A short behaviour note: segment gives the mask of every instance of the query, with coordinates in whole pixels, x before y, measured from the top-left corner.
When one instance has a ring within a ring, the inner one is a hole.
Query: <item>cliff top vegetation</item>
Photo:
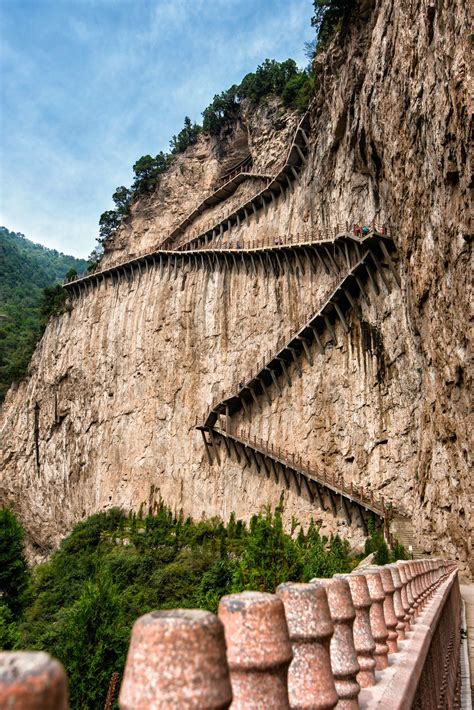
[[[212,101],[202,112],[203,120],[202,125],[193,122],[186,115],[183,128],[170,140],[170,153],[160,151],[156,156],[146,155],[139,158],[133,166],[134,180],[131,188],[119,186],[112,197],[116,208],[104,212],[100,217],[97,244],[89,258],[89,271],[94,270],[100,263],[105,242],[114,234],[130,211],[130,206],[138,197],[149,194],[155,190],[162,176],[169,168],[175,157],[197,142],[200,133],[217,136],[228,126],[233,124],[239,116],[241,104],[245,100],[256,106],[264,102],[271,96],[278,97],[286,108],[301,112],[306,110],[317,86],[317,78],[312,67],[315,54],[324,50],[335,35],[346,28],[351,14],[356,4],[356,0],[313,0],[314,15],[311,22],[316,31],[315,40],[306,47],[309,64],[305,69],[299,69],[295,61],[290,58],[282,62],[266,59],[255,71],[246,75],[238,85],[234,85],[214,97]]]

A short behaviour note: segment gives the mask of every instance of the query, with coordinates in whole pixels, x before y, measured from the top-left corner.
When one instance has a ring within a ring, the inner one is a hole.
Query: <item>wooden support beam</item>
[[[293,478],[295,482],[298,494],[299,495],[301,495],[301,474],[300,472],[293,469],[290,469],[293,475]]]
[[[299,362],[298,353],[292,348],[288,346],[287,345],[287,350],[291,351],[292,356],[295,366],[297,369],[299,374],[301,375],[302,373],[301,367]]]
[[[221,460],[220,455],[218,448],[218,439],[213,428],[210,428],[209,433],[210,431],[210,435],[212,442],[212,447],[219,465],[221,464]]]
[[[393,275],[398,286],[401,287],[401,280],[390,255],[384,240],[380,239],[379,243],[386,260]]]
[[[332,301],[331,301],[336,311],[345,332],[348,333],[350,329],[345,318],[339,305],[336,300]]]
[[[359,318],[362,318],[362,314],[359,306],[348,289],[343,288],[343,292],[351,307]]]
[[[370,304],[370,301],[368,295],[360,278],[356,275],[355,276],[355,277],[357,284],[362,296],[367,304]]]
[[[297,336],[298,338],[301,342],[302,343],[304,352],[309,365],[311,366],[313,365],[313,361],[311,353],[307,343],[305,339],[301,336]]]
[[[269,264],[270,268],[272,272],[275,277],[278,275],[278,270],[273,262],[271,253],[267,251],[266,254],[266,258]]]
[[[255,254],[251,253],[249,254],[250,258],[254,273],[255,276],[257,276],[257,271],[254,260],[254,255]]]
[[[274,253],[274,255],[276,258],[278,265],[278,276],[281,272],[282,275],[284,272],[280,259],[280,257],[277,249]]]
[[[375,280],[371,270],[368,264],[366,262],[364,265],[366,271],[369,278],[369,280],[374,290],[377,295],[380,293],[378,286]]]
[[[246,463],[244,467],[245,468],[246,466],[251,467],[251,460],[247,452],[247,448],[245,444],[244,443],[239,441],[238,443],[240,444],[242,454],[243,454],[246,461]]]
[[[252,387],[250,386],[248,386],[248,388],[251,393],[253,399],[259,411],[260,410],[261,410],[260,404],[258,399]]]
[[[282,471],[285,482],[286,487],[289,491],[290,487],[290,482],[289,477],[287,474],[287,467],[283,464],[280,462],[279,461],[281,470]]]
[[[309,140],[303,128],[300,128],[299,131],[301,134],[305,142],[308,149],[309,149],[310,145]]]
[[[259,222],[259,218],[257,209],[255,204],[253,200],[251,203],[252,209],[256,219],[256,223],[258,224]]]
[[[271,191],[270,189],[271,198],[272,200],[272,204],[275,204],[276,203],[276,199],[274,194],[272,189]]]
[[[277,467],[275,461],[272,459],[270,459],[271,464],[272,468],[276,481],[277,485],[279,482],[279,476]]]
[[[296,143],[294,143],[295,148],[296,148],[301,160],[303,165],[306,163],[306,157],[302,151],[300,146]]]
[[[287,263],[288,267],[289,270],[292,275],[294,274],[294,271],[291,263],[288,257],[287,250],[285,249],[282,250],[284,258]]]
[[[290,164],[290,168],[294,177],[295,181],[299,178],[299,175],[295,167],[291,165]]]
[[[324,355],[324,347],[321,340],[318,332],[315,326],[310,326],[314,336],[315,341],[317,344],[320,353]]]
[[[272,368],[268,367],[266,369],[270,372],[272,379],[276,389],[279,396],[282,396],[282,391],[279,385],[277,377],[275,372]]]
[[[229,406],[226,402],[225,407],[225,430],[228,435],[230,432],[230,417]]]
[[[229,441],[227,437],[228,436],[222,435],[221,438],[224,442],[224,443],[228,456],[231,457],[231,451]]]
[[[327,255],[330,262],[334,269],[336,273],[340,270],[335,261],[332,255],[329,250],[325,245],[323,248]]]
[[[316,247],[315,250],[317,256],[326,274],[328,274],[331,272],[330,271],[325,261],[322,257],[321,255],[318,247]]]
[[[324,314],[323,315],[323,316],[326,326],[330,333],[332,338],[334,341],[337,346],[337,340],[335,331],[331,322],[328,316]]]
[[[305,247],[303,247],[303,250],[306,256],[309,263],[311,269],[313,273],[317,273],[317,269],[311,257],[310,251]]]
[[[258,250],[257,255],[262,267],[264,275],[267,276],[267,271],[262,255],[260,251],[259,252]]]
[[[256,466],[258,472],[260,473],[261,469],[261,466],[257,457],[256,452],[251,446],[246,447],[248,448],[252,456]]]
[[[205,446],[207,456],[209,464],[212,466],[213,462],[210,451],[210,447],[205,435],[205,431],[202,429],[200,430],[202,435],[202,436]]]
[[[368,527],[366,519],[364,515],[363,508],[358,504],[355,505],[356,509],[358,513],[361,524],[362,527],[365,535],[369,534],[368,533]]]
[[[239,213],[237,212],[236,216],[237,222],[237,227],[240,227],[241,222]]]
[[[344,246],[346,262],[348,268],[350,269],[351,267],[351,262],[348,244],[347,240],[344,241]]]
[[[235,453],[236,458],[238,463],[242,462],[241,461],[241,456],[239,452],[238,447],[234,439],[232,438],[230,438],[230,442]]]
[[[283,374],[285,375],[286,380],[289,387],[293,386],[292,385],[291,379],[289,374],[285,360],[281,357],[277,358],[281,365]]]
[[[306,490],[307,490],[310,501],[313,505],[315,498],[314,493],[311,488],[310,484],[306,476],[303,476],[302,478],[305,485]]]
[[[261,452],[259,452],[259,455],[265,471],[267,478],[270,478],[271,472],[270,474],[270,469],[268,466],[267,460],[265,455]]]
[[[266,397],[268,404],[271,404],[271,398],[269,394],[268,390],[265,384],[263,376],[257,378],[262,388],[262,390]]]
[[[313,481],[313,484],[316,491],[319,503],[320,506],[323,511],[326,511],[326,508],[319,484],[315,481]]]
[[[329,498],[332,511],[334,517],[338,516],[337,515],[337,507],[334,499],[332,490],[330,488],[326,488],[327,492]]]
[[[342,493],[340,496],[341,500],[341,506],[343,509],[345,515],[349,524],[353,523],[352,522],[352,518],[350,508],[345,497],[344,497]]]
[[[287,173],[285,173],[285,177],[287,182],[288,188],[291,191],[289,192],[293,192],[293,185]]]
[[[242,394],[239,398],[240,401],[247,416],[250,416],[250,411],[248,407],[248,404]]]
[[[379,273],[388,293],[390,293],[390,285],[387,278],[385,274],[382,266],[378,260],[373,250],[374,249],[369,249],[370,255],[375,265],[376,269]]]
[[[305,270],[302,262],[298,253],[297,249],[295,249],[293,253],[300,267],[303,276],[304,274],[305,276]]]

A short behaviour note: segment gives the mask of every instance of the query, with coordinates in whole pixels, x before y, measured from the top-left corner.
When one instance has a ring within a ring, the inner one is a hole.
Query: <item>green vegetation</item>
[[[355,6],[355,0],[313,0],[314,13],[311,22],[316,31],[316,39],[304,45],[310,62],[307,68],[300,70],[292,58],[282,62],[267,59],[253,72],[246,75],[238,85],[234,85],[214,97],[211,103],[202,111],[203,125],[194,123],[186,116],[182,130],[170,140],[170,153],[159,152],[155,157],[144,155],[133,165],[134,181],[131,189],[119,187],[113,197],[116,208],[103,213],[100,218],[98,243],[90,256],[89,270],[94,270],[100,263],[105,241],[114,234],[129,211],[131,203],[140,196],[148,195],[156,189],[163,173],[167,171],[174,158],[196,142],[201,131],[215,136],[235,121],[239,114],[241,102],[245,99],[257,106],[272,96],[280,97],[284,106],[302,113],[306,110],[317,88],[317,79],[312,66],[314,56],[325,48],[337,33],[347,28],[350,16]],[[122,191],[123,199],[116,200],[118,191]]]
[[[196,123],[193,124],[190,118],[186,116],[184,120],[184,127],[178,134],[173,136],[170,142],[171,153],[174,155],[184,152],[188,147],[196,143],[199,135],[202,131],[202,127]]]
[[[317,35],[316,53],[325,49],[329,43],[338,32],[347,28],[349,19],[356,5],[356,0],[313,0],[314,10],[314,15],[311,21],[312,26],[315,27]]]
[[[403,546],[397,540],[391,550],[384,539],[383,531],[375,526],[374,519],[369,519],[368,524],[368,528],[369,536],[366,540],[365,545],[365,556],[374,553],[374,563],[378,565],[384,565],[392,561],[408,559],[408,554]]]
[[[25,566],[18,535],[11,513],[4,512],[9,525],[0,528],[0,563],[6,574],[0,577],[0,647],[47,650],[63,662],[69,675],[72,708],[87,710],[103,706],[110,677],[114,670],[122,673],[132,624],[137,617],[155,608],[202,607],[215,612],[221,595],[245,589],[274,590],[279,583],[290,580],[306,581],[315,576],[327,576],[352,569],[355,563],[349,553],[348,545],[337,537],[329,539],[321,536],[313,524],[306,533],[294,526],[292,536],[283,531],[281,508],[254,516],[248,526],[232,517],[227,526],[218,520],[195,522],[173,514],[163,505],[146,516],[127,515],[117,509],[94,515],[77,526],[47,563],[34,568],[25,596]],[[8,570],[8,578],[16,578],[21,589],[8,591],[8,604],[3,599]],[[16,599],[29,599],[29,603],[16,604]]]
[[[28,240],[22,234],[11,232],[4,227],[0,227],[0,402],[2,401],[11,383],[23,377],[37,342],[41,336],[47,319],[51,313],[60,311],[64,303],[64,295],[62,289],[44,290],[65,277],[68,272],[85,270],[87,262],[44,247]]]

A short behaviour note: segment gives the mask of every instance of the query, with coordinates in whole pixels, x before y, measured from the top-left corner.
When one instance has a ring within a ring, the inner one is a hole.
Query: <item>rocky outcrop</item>
[[[243,426],[275,447],[281,445],[348,481],[363,483],[402,505],[411,514],[422,549],[457,558],[466,571],[472,556],[472,497],[468,458],[467,315],[469,298],[468,167],[467,18],[463,2],[381,2],[361,5],[346,33],[316,62],[319,88],[310,112],[310,155],[296,182],[278,200],[234,230],[232,238],[244,246],[255,240],[332,231],[336,224],[374,218],[392,225],[401,283],[386,290],[379,276],[368,303],[360,299],[360,314],[351,313],[349,335],[339,326],[324,348],[281,395],[233,418],[232,426]],[[32,541],[45,548],[52,546],[83,516],[113,505],[134,506],[153,504],[159,498],[190,515],[248,516],[265,504],[275,505],[283,491],[274,481],[225,455],[220,466],[209,466],[199,432],[194,429],[212,403],[286,334],[294,332],[325,293],[332,277],[321,266],[269,274],[262,263],[252,270],[183,264],[173,274],[153,267],[118,283],[108,282],[71,301],[70,311],[51,321],[34,356],[29,379],[10,392],[2,410],[2,449],[0,501],[12,503],[20,512]],[[281,168],[298,119],[273,104],[254,113],[248,110],[232,133],[218,140],[204,137],[176,161],[151,199],[135,204],[131,217],[107,248],[106,266],[153,249],[210,193],[217,178],[248,151],[258,172],[274,174]],[[285,491],[286,515],[305,522],[314,516],[326,532],[338,529],[357,543],[363,535],[292,490]],[[222,218],[261,187],[258,182],[244,182],[230,198],[199,218],[203,221]],[[190,234],[202,223],[187,226]]]

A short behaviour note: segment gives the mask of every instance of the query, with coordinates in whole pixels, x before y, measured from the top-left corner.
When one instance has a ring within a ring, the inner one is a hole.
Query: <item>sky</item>
[[[168,150],[170,137],[181,129],[185,115],[200,123],[202,111],[216,94],[238,82],[267,58],[282,60],[293,57],[301,67],[307,64],[303,44],[314,37],[310,22],[313,6],[312,0],[0,0],[0,224],[48,247],[86,258],[96,243],[100,213],[113,207],[111,196],[118,185],[130,186],[133,178],[132,166],[140,156]]]

